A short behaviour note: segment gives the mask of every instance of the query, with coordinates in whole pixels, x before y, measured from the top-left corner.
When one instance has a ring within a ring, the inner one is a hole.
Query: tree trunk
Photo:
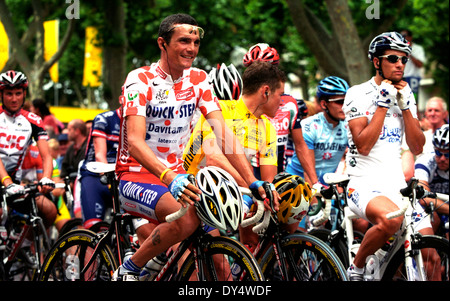
[[[116,0],[105,3],[105,9],[106,21],[108,29],[104,34],[104,72],[104,97],[109,106],[110,109],[116,109],[119,105],[119,97],[121,93],[121,88],[125,80],[126,74],[126,62],[127,40],[125,26],[125,15],[123,1],[121,0]]]
[[[350,85],[358,84],[368,80],[370,76],[370,66],[369,61],[367,58],[367,51],[364,51],[356,28],[349,9],[347,1],[343,0],[326,0],[328,13],[332,22],[334,35],[343,54],[343,60],[342,62],[346,68],[348,81]]]
[[[46,15],[42,8],[41,0],[32,0],[33,12],[34,19],[30,25],[34,29],[28,29],[21,41],[18,36],[11,18],[11,14],[4,0],[0,0],[0,18],[4,26],[11,45],[11,57],[5,66],[12,67],[14,62],[18,62],[22,70],[29,80],[28,97],[31,100],[35,98],[44,98],[43,83],[45,74],[53,64],[60,59],[67,46],[75,26],[75,19],[70,19],[68,28],[61,42],[58,51],[48,61],[44,61],[44,34],[43,21]],[[32,36],[36,37],[35,48],[35,53],[32,61],[25,52]]]

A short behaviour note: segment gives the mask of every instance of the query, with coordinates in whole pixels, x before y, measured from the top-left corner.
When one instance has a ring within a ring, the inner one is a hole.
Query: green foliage
[[[164,17],[170,14],[181,12],[191,14],[206,31],[196,63],[198,67],[208,70],[218,63],[231,63],[231,53],[237,46],[246,49],[257,43],[265,42],[276,48],[282,56],[281,67],[290,72],[307,74],[312,87],[316,82],[315,75],[321,65],[313,57],[295,28],[285,0],[197,0],[193,1],[177,0],[125,0],[126,30],[128,42],[127,62],[129,70],[158,60],[160,53],[156,43],[159,24]],[[448,15],[450,1],[422,0],[409,0],[399,14],[395,7],[396,1],[380,0],[380,18],[368,20],[366,10],[371,3],[359,0],[349,0],[348,4],[361,39],[367,38],[377,27],[390,17],[397,17],[390,30],[399,30],[407,28],[413,31],[415,41],[425,47],[428,61],[426,65],[426,70],[432,70],[436,85],[442,87],[444,97],[448,97],[449,65],[447,52],[449,48]],[[111,33],[105,19],[105,9],[110,2],[106,0],[81,1],[80,2],[80,18],[67,50],[59,62],[60,79],[64,86],[63,103],[70,104],[76,101],[75,90],[85,96],[86,90],[81,86],[84,58],[84,31],[86,26],[93,25],[100,27],[100,40],[111,45],[123,43],[122,37]],[[6,0],[20,37],[25,32],[31,21],[33,12],[30,1],[16,0]],[[46,19],[60,18],[61,28],[59,32],[63,33],[68,24],[64,14],[68,4],[60,0],[42,0],[44,7],[48,14]],[[309,0],[302,0],[307,8],[311,10],[332,34],[332,28],[325,1]],[[31,46],[28,50],[31,54],[35,47]],[[47,95],[52,98],[52,90]]]

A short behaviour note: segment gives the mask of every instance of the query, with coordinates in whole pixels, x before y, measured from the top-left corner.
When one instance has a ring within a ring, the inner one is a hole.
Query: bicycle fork
[[[427,279],[425,268],[425,266],[422,255],[420,249],[414,248],[414,250],[412,246],[416,244],[416,238],[409,233],[406,237],[410,237],[411,240],[405,239],[405,268],[407,275],[408,281],[426,281]]]

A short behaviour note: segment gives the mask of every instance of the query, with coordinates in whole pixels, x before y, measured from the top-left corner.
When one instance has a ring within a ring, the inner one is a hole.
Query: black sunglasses
[[[442,156],[446,157],[444,158],[449,158],[450,154],[449,156],[449,153],[443,153],[436,149],[435,150],[435,155],[440,158]]]
[[[386,58],[388,62],[392,63],[396,63],[400,58],[402,63],[402,64],[406,64],[409,59],[407,56],[388,55],[387,55],[382,55],[384,56],[378,56],[382,58]]]

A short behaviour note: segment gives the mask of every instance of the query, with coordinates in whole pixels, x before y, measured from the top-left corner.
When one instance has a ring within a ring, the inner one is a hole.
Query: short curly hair
[[[191,16],[187,14],[183,14],[179,13],[180,14],[174,14],[166,17],[160,24],[159,29],[158,36],[161,37],[169,44],[172,36],[174,32],[173,33],[172,27],[176,24],[188,24],[198,26],[198,24],[196,20]]]

